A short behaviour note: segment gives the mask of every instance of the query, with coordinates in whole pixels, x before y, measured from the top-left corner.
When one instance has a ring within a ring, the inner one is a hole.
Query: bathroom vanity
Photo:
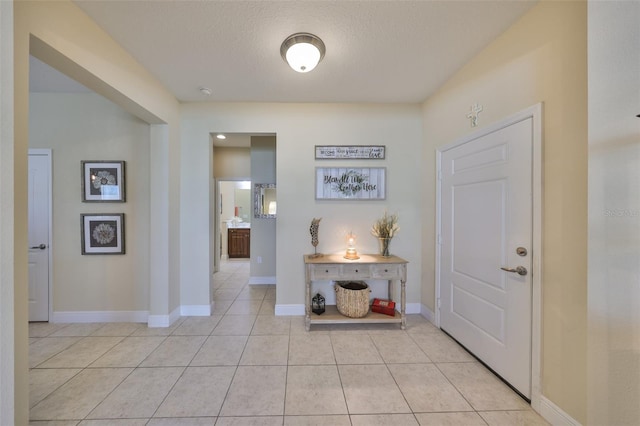
[[[250,258],[250,228],[243,226],[232,226],[228,228],[228,254],[229,258]]]

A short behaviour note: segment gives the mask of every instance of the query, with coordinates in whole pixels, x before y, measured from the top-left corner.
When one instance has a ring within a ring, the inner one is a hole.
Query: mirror
[[[276,218],[276,212],[277,208],[276,199],[276,184],[254,184],[254,218]]]

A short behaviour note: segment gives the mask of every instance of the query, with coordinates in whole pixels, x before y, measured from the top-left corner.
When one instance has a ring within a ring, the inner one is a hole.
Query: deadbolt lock
[[[523,257],[527,255],[528,253],[527,249],[523,247],[518,247],[516,250],[516,252],[518,255]]]

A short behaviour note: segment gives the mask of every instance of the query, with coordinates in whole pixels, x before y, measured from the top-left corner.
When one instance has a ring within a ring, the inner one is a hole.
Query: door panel
[[[29,286],[29,321],[49,321],[49,218],[50,210],[49,206],[50,196],[50,156],[30,153],[29,157],[28,186],[28,228],[29,250],[28,260]]]
[[[441,226],[440,269],[440,326],[482,360],[526,397],[530,397],[531,379],[531,274],[522,275],[504,271],[499,268],[522,266],[531,272],[532,218],[532,119],[529,118],[442,152],[441,158],[440,207]],[[524,257],[516,254],[516,247],[525,247],[529,253]]]

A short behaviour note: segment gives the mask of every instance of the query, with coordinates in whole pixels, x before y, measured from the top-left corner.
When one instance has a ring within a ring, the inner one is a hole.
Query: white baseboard
[[[540,396],[540,405],[538,413],[547,421],[551,424],[555,426],[578,426],[582,425],[550,400],[543,396]]]
[[[408,314],[421,314],[421,309],[422,305],[419,303],[407,303],[405,307],[405,313]],[[396,304],[396,308],[398,308],[398,304]]]
[[[274,276],[272,277],[250,277],[249,280],[248,284],[251,285],[275,285],[276,283],[276,277]]]
[[[290,304],[288,305],[275,305],[275,316],[296,316],[305,315],[305,304]]]
[[[147,322],[149,317],[148,311],[65,311],[57,311],[52,313],[51,323],[83,323],[106,322]]]
[[[420,303],[420,309],[419,313],[426,319],[432,323],[435,324],[435,315],[433,311],[424,305]]]
[[[180,316],[180,307],[175,308],[170,314],[166,315],[148,315],[148,327],[153,328],[170,327]]]
[[[180,305],[180,316],[210,316],[212,312],[212,305]]]

